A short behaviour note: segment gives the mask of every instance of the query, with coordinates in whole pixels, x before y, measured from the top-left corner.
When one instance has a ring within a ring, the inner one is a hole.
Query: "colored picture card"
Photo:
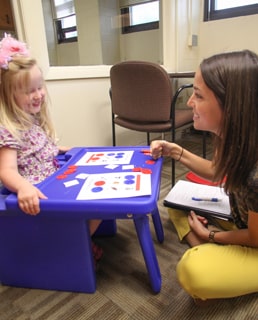
[[[105,152],[88,152],[83,156],[81,158],[76,164],[78,166],[97,166],[102,165],[106,166],[107,165],[130,164],[134,151],[109,151]]]
[[[84,183],[77,197],[77,200],[109,199],[116,198],[122,198],[142,196],[151,195],[151,174],[144,174],[140,172],[120,172],[118,173],[114,173],[94,174],[90,175]]]

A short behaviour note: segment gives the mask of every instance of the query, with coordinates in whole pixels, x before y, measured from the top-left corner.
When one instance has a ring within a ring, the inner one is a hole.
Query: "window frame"
[[[242,6],[231,8],[219,10],[215,10],[215,1],[217,0],[204,0],[204,21],[209,21],[223,19],[236,17],[249,15],[258,14],[258,4],[255,4]]]
[[[120,8],[121,20],[121,30],[122,34],[127,34],[135,32],[146,31],[155,29],[159,29],[159,21],[160,20],[151,22],[140,24],[134,25],[130,25],[130,7],[137,5],[138,4],[133,4],[135,5],[129,5],[125,7]]]
[[[55,0],[51,0],[52,13],[55,33],[57,44],[61,44],[68,43],[77,42],[78,40],[78,36],[66,38],[66,33],[73,32],[77,31],[77,21],[74,26],[68,27],[64,27],[62,26],[63,22],[63,20],[70,17],[75,16],[75,20],[76,18],[76,14],[75,12],[70,14],[58,17],[57,16],[57,8],[55,2]]]
[[[72,27],[63,28],[62,25],[62,19],[67,18],[65,17],[61,17],[63,18],[58,18],[54,20],[55,24],[56,35],[58,44],[65,43],[77,42],[78,41],[78,37],[77,36],[75,37],[66,38],[65,34],[69,32],[72,32],[77,31],[77,25],[76,25]],[[70,16],[72,16],[71,14]]]

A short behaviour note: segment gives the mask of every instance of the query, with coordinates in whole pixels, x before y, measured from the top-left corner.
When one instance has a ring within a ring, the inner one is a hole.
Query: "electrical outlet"
[[[192,47],[193,46],[197,46],[198,44],[198,35],[192,34],[190,36],[189,34],[188,41],[188,46]]]
[[[197,46],[198,44],[198,36],[194,34],[193,36],[192,34],[192,46]]]

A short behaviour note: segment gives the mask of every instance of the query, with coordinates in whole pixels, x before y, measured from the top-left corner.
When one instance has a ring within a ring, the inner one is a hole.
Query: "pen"
[[[197,201],[203,201],[214,202],[218,202],[222,200],[219,198],[217,198],[213,197],[215,198],[203,197],[199,198],[201,197],[192,197],[192,200]]]

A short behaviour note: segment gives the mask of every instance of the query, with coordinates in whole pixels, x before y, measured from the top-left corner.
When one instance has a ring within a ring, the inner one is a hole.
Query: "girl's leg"
[[[207,243],[187,250],[177,265],[177,273],[178,279],[183,288],[194,298],[205,300],[210,299],[226,298],[239,296],[251,293],[258,292],[258,279],[257,275],[258,265],[258,249],[248,247],[232,245],[220,245]]]
[[[101,259],[103,255],[103,249],[97,245],[97,244],[92,241],[92,249],[94,260],[95,265],[95,269],[99,268],[98,267],[98,263]],[[95,233],[99,226],[102,221],[103,220],[89,220],[88,223],[91,237]]]
[[[102,221],[103,220],[89,220],[89,225],[90,235],[92,236],[96,231]]]

